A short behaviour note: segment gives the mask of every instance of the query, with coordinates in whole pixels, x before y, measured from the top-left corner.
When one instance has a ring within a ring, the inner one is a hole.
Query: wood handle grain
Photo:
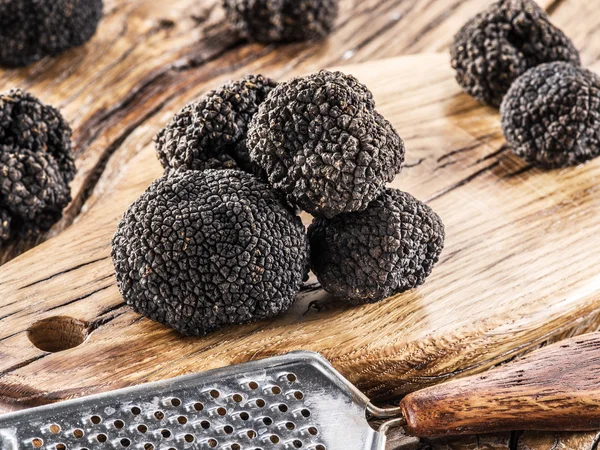
[[[533,352],[525,358],[491,370],[483,374],[455,380],[409,394],[402,400],[401,405],[407,422],[406,431],[416,436],[434,436],[482,433],[513,430],[566,430],[573,431],[594,430],[600,428],[600,333],[593,333],[560,342]]]

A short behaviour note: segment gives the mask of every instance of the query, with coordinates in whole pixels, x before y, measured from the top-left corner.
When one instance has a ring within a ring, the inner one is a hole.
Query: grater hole
[[[248,387],[253,390],[254,390],[258,389],[259,385],[254,381],[252,381],[248,383]]]
[[[167,439],[171,437],[171,431],[167,429],[163,429],[162,431],[161,429],[161,436],[165,439]]]
[[[247,436],[251,439],[255,438],[257,435],[257,433],[253,430],[248,430],[247,432]]]
[[[264,424],[268,426],[272,424],[273,422],[271,418],[269,417],[264,417],[262,420]]]
[[[148,430],[147,426],[144,424],[140,424],[139,426],[138,424],[137,430],[141,433],[146,433]]]
[[[315,450],[326,450],[324,445],[320,444],[318,444],[315,448]]]
[[[32,344],[39,349],[46,352],[58,352],[70,349],[78,346],[84,342],[88,335],[88,328],[85,323],[71,317],[59,316],[54,316],[46,318],[35,323],[31,326],[27,332],[27,336]]]
[[[234,430],[232,426],[228,425],[226,425],[223,429],[226,434],[232,434]]]
[[[79,429],[75,429],[73,432],[73,436],[78,439],[82,438],[84,435],[84,434],[83,430]]]
[[[220,397],[220,392],[217,390],[214,389],[209,392],[211,393],[209,393],[212,398],[216,398],[215,399]]]
[[[181,404],[181,400],[178,398],[172,398],[170,401],[172,406],[177,407],[179,407]]]
[[[125,425],[123,421],[121,420],[115,420],[113,424],[115,428],[120,429],[122,429],[124,426]]]
[[[235,443],[231,445],[231,450],[240,450],[241,448],[239,444]]]
[[[287,422],[286,424],[286,428],[289,430],[294,430],[296,428],[295,424],[291,422]]]
[[[271,389],[271,392],[276,395],[277,395],[281,393],[281,389],[277,386],[273,386]]]
[[[278,436],[276,435],[271,435],[269,438],[270,441],[274,444],[275,444],[279,443],[279,439],[280,440]]]
[[[193,406],[196,411],[202,411],[204,409],[204,405],[202,403],[198,402],[196,402]]]
[[[294,447],[297,448],[301,448],[303,445],[301,441],[299,440],[294,440],[293,443]]]
[[[308,430],[309,434],[313,435],[313,436],[318,434],[318,432],[317,428],[313,427],[309,427]]]
[[[209,421],[203,420],[200,424],[203,429],[209,429],[210,427],[211,426]]]
[[[55,449],[58,450],[66,450],[67,448],[65,444],[63,443],[58,443],[60,444],[56,444]]]
[[[97,425],[101,423],[102,421],[101,417],[95,415],[90,418],[90,419],[93,424]]]
[[[177,419],[177,422],[182,425],[186,424],[188,420],[187,421],[187,417],[183,416],[179,416]]]
[[[261,408],[265,406],[266,403],[265,402],[263,399],[257,399],[256,401],[256,405]]]
[[[127,438],[124,438],[120,440],[120,443],[122,447],[129,447],[131,445],[131,441]]]
[[[34,438],[32,441],[32,445],[34,448],[38,448],[38,449],[42,447],[44,443],[42,439],[38,438]]]
[[[154,448],[155,448],[153,444],[149,443],[145,443],[144,446],[144,450],[154,450]]]
[[[292,383],[296,381],[297,379],[296,375],[292,373],[289,373],[286,377],[289,382]]]
[[[107,440],[107,436],[104,434],[98,434],[96,437],[97,441],[101,443],[105,443]]]
[[[50,425],[49,429],[52,434],[56,434],[60,432],[61,431],[61,427],[57,424],[53,424],[51,425]]]
[[[283,404],[280,404],[278,407],[278,409],[282,412],[287,412],[288,410],[288,409],[287,405]]]
[[[240,413],[240,418],[245,421],[249,419],[250,417],[248,413],[247,412],[244,412]]]
[[[135,406],[131,408],[131,412],[133,415],[137,415],[141,414],[141,409],[139,407]]]
[[[154,417],[158,420],[163,420],[164,418],[164,413],[161,411],[157,411],[154,413]]]
[[[240,394],[234,394],[232,397],[233,400],[238,403],[241,402],[242,402],[243,398]]]
[[[221,416],[225,416],[227,412],[225,408],[221,407],[220,406],[217,410],[218,415]]]
[[[293,395],[294,395],[294,397],[298,400],[302,400],[304,397],[303,393],[299,391],[295,391]]]
[[[191,434],[186,434],[184,437],[185,442],[189,443],[193,443],[195,440],[195,436]]]
[[[301,415],[306,418],[310,417],[311,414],[309,410],[307,409],[302,409],[301,411]]]
[[[217,446],[218,444],[218,442],[214,439],[209,439],[207,443],[208,443],[209,447],[213,448]]]

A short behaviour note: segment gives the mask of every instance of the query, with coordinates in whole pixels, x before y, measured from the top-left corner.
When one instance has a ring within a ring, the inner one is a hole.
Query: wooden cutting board
[[[407,145],[407,165],[392,184],[427,202],[440,214],[447,228],[446,248],[432,275],[422,287],[373,305],[354,307],[318,291],[302,293],[293,309],[278,319],[227,329],[203,338],[188,338],[139,316],[124,305],[116,286],[110,255],[110,240],[120,215],[161,171],[151,140],[160,125],[138,128],[130,139],[127,157],[112,158],[107,172],[119,175],[108,181],[87,212],[68,230],[0,268],[0,401],[27,406],[93,393],[302,349],[319,351],[370,397],[389,398],[452,377],[483,370],[549,340],[597,328],[600,309],[600,256],[597,250],[597,235],[600,230],[600,160],[560,171],[542,172],[525,165],[504,146],[497,111],[480,105],[459,91],[446,54],[425,54],[343,67],[370,87],[381,111],[396,127]],[[52,350],[74,346],[59,352],[42,351],[39,347]]]

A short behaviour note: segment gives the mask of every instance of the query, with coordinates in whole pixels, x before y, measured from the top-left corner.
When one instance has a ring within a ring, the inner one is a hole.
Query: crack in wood
[[[110,258],[110,256],[104,256],[106,257],[99,258],[83,263],[77,265],[59,272],[53,274],[49,276],[20,287],[19,290],[24,290],[31,287],[54,278],[79,269],[84,267]]]

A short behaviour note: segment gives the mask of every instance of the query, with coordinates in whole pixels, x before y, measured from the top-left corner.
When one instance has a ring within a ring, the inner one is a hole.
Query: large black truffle
[[[548,169],[576,165],[596,157],[600,155],[600,77],[589,70],[561,62],[542,64],[530,70],[517,79],[506,95],[501,107],[502,126],[505,137],[515,153],[527,161],[539,167]]]
[[[0,2],[0,64],[8,66],[25,66],[46,56],[53,56],[71,48],[84,44],[94,35],[102,15],[102,0],[9,0]]]
[[[62,215],[62,210],[71,201],[69,183],[74,178],[75,170],[71,141],[71,128],[56,108],[42,104],[35,96],[21,90],[14,90],[0,96],[0,244],[9,240],[12,236],[34,234],[49,229]]]
[[[231,324],[239,324],[272,317],[284,311],[291,305],[307,271],[308,261],[308,245],[305,230],[300,220],[273,190],[246,171],[227,170],[177,171],[154,182],[128,210],[120,222],[113,240],[112,255],[120,290],[127,303],[143,315],[174,328],[187,335],[202,335]]]
[[[295,78],[276,87],[261,106],[250,124],[247,143],[252,160],[265,170],[270,183],[287,194],[290,202],[313,214],[329,217],[342,213],[363,210],[382,190],[386,182],[391,181],[400,170],[404,159],[404,143],[390,123],[374,109],[374,100],[368,89],[353,77],[339,72],[322,71],[311,76]]]
[[[365,211],[338,215],[331,219],[315,218],[308,230],[310,245],[310,261],[312,269],[324,289],[337,297],[344,298],[354,304],[373,303],[392,295],[415,287],[423,283],[437,261],[442,250],[444,241],[444,228],[441,220],[433,210],[407,193],[393,189],[386,189]]]
[[[331,32],[338,14],[338,0],[223,0],[224,9],[228,20],[243,38],[264,43],[292,41],[303,41],[323,38]]]
[[[261,75],[250,75],[241,80],[232,82],[208,93],[198,101],[190,104],[174,116],[170,123],[155,137],[157,155],[165,169],[197,170],[238,168],[258,175],[258,169],[251,163],[246,145],[247,128],[250,121],[271,90],[276,86],[276,82]]]
[[[477,15],[467,22],[455,36],[451,49],[452,66],[456,71],[456,79],[463,89],[479,101],[492,106],[499,106],[503,97],[514,80],[531,68],[542,63],[557,61],[566,61],[576,64],[580,62],[579,55],[572,43],[560,30],[550,23],[548,15],[532,0],[501,0],[494,3],[485,11]]]

